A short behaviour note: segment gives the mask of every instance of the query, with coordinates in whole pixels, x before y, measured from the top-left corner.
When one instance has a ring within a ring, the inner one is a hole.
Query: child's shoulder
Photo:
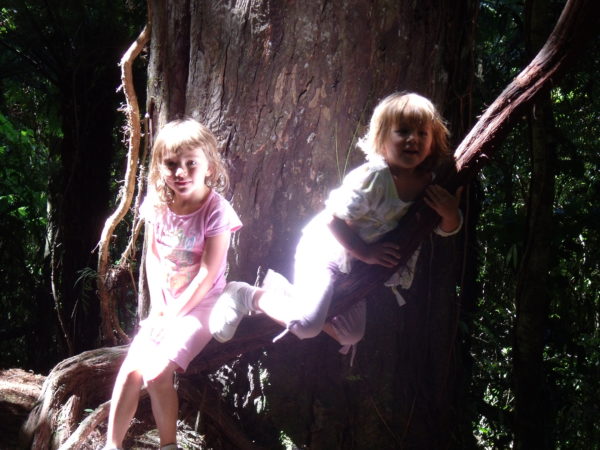
[[[210,203],[210,208],[217,208],[221,209],[226,208],[231,208],[231,202],[221,193],[211,189],[210,197],[207,203]]]
[[[368,159],[368,161],[357,167],[348,173],[345,178],[346,182],[357,182],[370,180],[382,175],[386,176],[389,172],[387,164],[382,157]]]
[[[164,202],[159,201],[156,195],[152,193],[148,193],[142,202],[139,208],[139,211],[141,218],[148,222],[153,222],[160,216],[164,215],[164,214],[168,208]]]

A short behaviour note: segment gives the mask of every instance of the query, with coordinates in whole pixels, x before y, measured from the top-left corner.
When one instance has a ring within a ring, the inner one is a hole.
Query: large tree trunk
[[[211,127],[219,136],[231,165],[233,204],[245,224],[235,242],[229,278],[253,282],[259,265],[290,275],[295,247],[305,222],[322,208],[325,197],[347,172],[365,159],[355,147],[356,139],[363,134],[373,108],[380,98],[396,90],[415,90],[432,98],[443,110],[458,134],[469,126],[468,96],[472,67],[471,55],[476,2],[395,2],[355,0],[350,2],[216,2],[153,1],[153,23],[148,98],[153,100],[154,129],[174,118],[192,115]],[[423,252],[424,263],[418,274],[420,281],[407,296],[413,299],[404,312],[397,307],[389,290],[376,289],[370,298],[368,334],[359,349],[355,376],[373,380],[368,383],[347,383],[334,346],[325,338],[301,344],[293,337],[271,350],[266,358],[253,354],[246,364],[266,366],[271,376],[267,401],[276,412],[273,426],[286,431],[294,442],[317,448],[347,447],[368,441],[383,448],[400,443],[424,448],[449,442],[451,431],[460,416],[452,402],[459,370],[454,347],[458,311],[454,296],[457,272],[447,269],[455,266],[454,242],[434,239]],[[260,442],[268,442],[264,423],[246,431]],[[284,400],[293,385],[298,391],[297,405]],[[257,423],[256,414],[239,410],[247,422]],[[393,432],[380,433],[382,426],[392,427]],[[341,394],[337,399],[330,398],[333,390]],[[386,379],[386,383],[372,383],[378,378]],[[425,255],[435,255],[433,265]]]
[[[474,13],[473,2],[456,1],[439,8],[438,2],[398,2],[394,4],[357,0],[350,2],[247,2],[243,6],[233,1],[216,3],[178,1],[169,3],[168,15],[165,2],[154,2],[152,46],[149,73],[149,98],[155,102],[155,128],[176,117],[191,115],[208,124],[219,136],[231,165],[233,203],[244,222],[231,269],[231,277],[253,281],[258,267],[267,265],[286,274],[291,272],[292,258],[301,228],[314,213],[322,208],[324,198],[346,172],[365,159],[354,146],[357,137],[363,134],[374,105],[383,96],[397,90],[415,90],[431,97],[439,106],[453,105],[444,111],[453,125],[466,116],[458,99],[466,93]]]

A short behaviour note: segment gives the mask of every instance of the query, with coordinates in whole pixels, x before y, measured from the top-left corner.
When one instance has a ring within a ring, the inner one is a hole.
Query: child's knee
[[[158,357],[154,359],[148,360],[141,370],[141,373],[146,384],[150,387],[151,383],[158,386],[166,385],[170,383],[172,384],[173,374],[179,367],[171,361],[165,358]]]
[[[115,388],[118,388],[126,390],[131,389],[139,389],[143,383],[143,379],[141,374],[139,371],[122,366],[117,376],[115,383]]]
[[[152,374],[151,373],[152,377],[144,377],[146,383],[149,390],[162,390],[166,388],[169,389],[173,388],[174,381],[173,377],[175,373],[171,370],[164,370],[156,374]]]
[[[339,315],[335,316],[331,319],[331,325],[335,333],[337,341],[343,345],[354,345],[360,341],[364,336],[366,324],[366,303],[364,300],[353,305],[350,309]]]
[[[124,372],[122,379],[124,384],[134,384],[140,381],[141,377],[141,374],[137,371],[130,371],[125,373]]]
[[[348,345],[354,345],[358,343],[364,336],[364,328],[346,329],[334,328],[336,333],[336,339],[340,344],[345,346]]]

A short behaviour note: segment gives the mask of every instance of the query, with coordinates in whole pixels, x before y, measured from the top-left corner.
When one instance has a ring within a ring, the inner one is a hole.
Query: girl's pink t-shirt
[[[155,242],[164,278],[161,279],[162,289],[167,304],[181,294],[198,272],[205,245],[206,239],[227,232],[232,232],[241,228],[242,224],[237,214],[227,200],[219,194],[211,190],[207,199],[197,211],[187,215],[178,215],[174,213],[167,207],[157,210],[144,205],[142,209],[144,217],[153,227]],[[226,258],[219,269],[215,282],[204,298],[209,298],[220,294],[225,285]]]

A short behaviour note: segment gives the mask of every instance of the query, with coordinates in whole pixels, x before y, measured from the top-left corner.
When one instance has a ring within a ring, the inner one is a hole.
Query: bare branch
[[[148,22],[136,40],[123,56],[120,63],[122,86],[126,100],[126,109],[127,128],[129,133],[127,163],[124,191],[118,206],[111,216],[106,220],[99,244],[98,269],[98,282],[101,312],[101,338],[106,344],[114,345],[118,342],[126,342],[130,340],[120,326],[114,305],[114,301],[106,285],[109,261],[109,250],[111,238],[116,227],[126,214],[130,207],[135,189],[135,177],[138,165],[139,152],[141,132],[140,115],[137,97],[133,83],[132,68],[133,62],[143,49],[150,39],[151,19],[148,13]]]

